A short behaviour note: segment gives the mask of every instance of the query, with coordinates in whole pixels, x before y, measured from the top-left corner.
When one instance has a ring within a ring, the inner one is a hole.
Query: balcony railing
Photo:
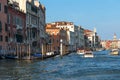
[[[22,26],[16,25],[16,29],[22,29]]]

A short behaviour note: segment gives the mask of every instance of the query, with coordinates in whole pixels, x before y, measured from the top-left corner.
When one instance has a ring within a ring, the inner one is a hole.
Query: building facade
[[[75,26],[75,34],[76,38],[75,36],[76,40],[75,38],[76,42],[75,40],[76,48],[81,49],[82,47],[82,50],[85,46],[85,42],[84,33],[84,29],[80,26]]]
[[[68,43],[69,47],[69,51],[72,51],[76,50],[75,41],[75,34],[74,30],[75,32],[74,25],[72,22],[68,22],[62,21],[60,22],[47,23],[50,25],[53,25],[57,28],[65,30],[67,33],[67,40],[69,44]]]
[[[88,44],[88,48],[90,48],[94,50],[97,50],[95,49],[100,48],[100,41],[101,41],[99,36],[98,36],[95,28],[94,31],[93,31],[86,29],[85,31],[84,29],[84,34],[86,38],[87,36],[86,40],[87,39],[89,40],[87,41],[89,45]]]
[[[25,44],[26,38],[26,14],[22,11],[19,9],[19,3],[15,2],[11,3],[9,1],[8,6],[8,16],[7,14],[8,20],[7,18],[8,26],[8,30],[9,38],[8,45],[9,53],[13,53],[12,54],[17,52],[20,53],[20,49],[21,49],[21,53],[27,53],[25,52],[26,50],[25,51],[26,42]]]
[[[42,52],[42,43],[46,43],[44,42],[45,40],[45,35],[46,37],[45,30],[45,22],[46,24],[45,19],[46,21],[45,13],[46,9],[45,9],[44,5],[43,5],[38,1],[40,0],[8,0],[12,3],[16,2],[19,3],[19,9],[26,14],[26,42],[28,45],[30,49],[29,51],[31,51],[28,53],[38,52]]]
[[[47,24],[46,27],[46,31],[50,36],[50,40],[47,46],[48,50],[48,52],[54,51],[55,52],[60,53],[60,44],[61,44],[60,40],[62,40],[62,46],[63,44],[62,51],[63,55],[67,53],[68,53],[68,38],[67,31],[63,29],[57,28],[56,29],[56,25],[52,24]]]
[[[26,30],[27,34],[27,43],[31,46],[31,50],[34,52],[42,52],[42,45],[43,41],[42,41],[45,37],[45,6],[44,8],[41,4],[40,5],[38,1],[36,1],[30,0],[32,1],[27,1],[26,6],[26,16],[27,22],[26,20],[27,32]]]
[[[7,0],[0,0],[0,52],[1,54],[5,54],[7,52],[8,40],[8,31],[7,18],[8,9],[7,8]]]
[[[68,36],[68,38],[67,36],[68,40],[69,46],[68,44],[69,48],[68,46],[69,51],[75,51],[80,48],[84,48],[85,44],[84,32],[84,28],[83,28],[80,26],[74,25],[74,23],[72,22],[60,21],[62,22],[56,22],[50,23],[48,24],[55,25],[56,28],[62,29],[66,31]]]
[[[61,28],[67,31],[68,38],[69,44],[69,51],[75,51],[76,49],[76,41],[75,37],[76,39],[75,33],[76,35],[75,30],[75,26],[73,22],[70,22],[63,21],[59,22],[52,23],[57,25],[56,26],[56,27],[61,29]]]
[[[113,39],[114,40],[102,40],[101,43],[102,47],[106,49],[108,49],[119,48],[120,50],[120,40],[118,40],[116,34],[114,34]]]
[[[111,48],[112,40],[102,40],[101,43],[102,47],[106,49],[107,50]]]

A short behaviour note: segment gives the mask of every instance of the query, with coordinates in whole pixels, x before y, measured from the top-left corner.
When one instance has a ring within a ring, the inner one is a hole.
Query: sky
[[[113,36],[115,32],[116,34],[118,39],[120,39],[120,0],[38,0],[42,3],[41,4],[45,5],[46,9],[46,22],[48,23],[58,21],[63,21],[74,22],[75,25],[79,25],[86,29],[94,30],[92,29],[96,28],[97,30],[97,32],[99,36],[100,36],[102,40],[108,40],[113,39]]]

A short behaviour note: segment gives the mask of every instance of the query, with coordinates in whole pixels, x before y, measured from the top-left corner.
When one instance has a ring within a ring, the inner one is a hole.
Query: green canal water
[[[81,56],[76,54],[77,53],[72,53],[68,55],[63,57],[64,58],[56,57],[52,58],[41,61],[39,60],[32,61],[28,61],[10,60],[0,60],[0,80],[119,80],[120,78],[120,56],[115,56],[109,55],[109,51],[102,51],[100,52],[94,52],[95,57],[93,58],[85,58]]]

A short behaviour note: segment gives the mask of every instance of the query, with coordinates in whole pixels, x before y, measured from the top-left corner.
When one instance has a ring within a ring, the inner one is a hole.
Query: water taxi
[[[84,57],[86,58],[89,57],[94,57],[94,56],[92,51],[85,51]]]
[[[112,49],[110,53],[112,55],[119,55],[119,51],[120,53],[119,49]]]
[[[85,53],[85,50],[79,50],[78,49],[77,54],[82,55]]]

